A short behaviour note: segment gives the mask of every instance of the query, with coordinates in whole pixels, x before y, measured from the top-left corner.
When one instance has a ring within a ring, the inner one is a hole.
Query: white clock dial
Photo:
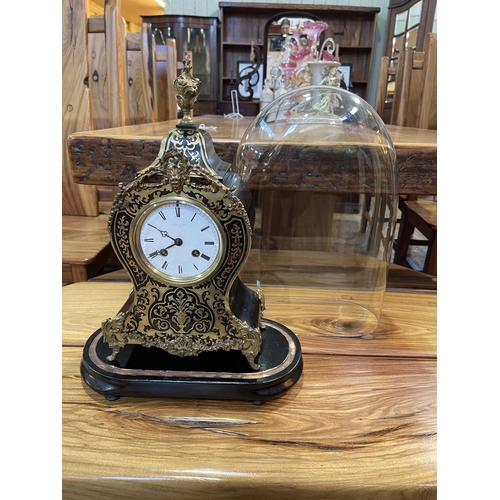
[[[160,276],[164,279],[179,284],[197,282],[206,277],[214,271],[220,260],[222,252],[222,240],[220,227],[214,218],[200,205],[193,202],[176,199],[155,204],[146,211],[138,226],[139,249],[142,254],[142,259],[155,274]]]

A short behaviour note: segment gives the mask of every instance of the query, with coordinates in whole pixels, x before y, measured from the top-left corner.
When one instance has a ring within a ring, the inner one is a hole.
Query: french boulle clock
[[[179,125],[163,138],[157,158],[129,184],[122,185],[112,205],[108,225],[111,241],[117,257],[130,277],[134,289],[116,317],[103,319],[101,327],[86,343],[81,364],[82,375],[88,386],[112,400],[122,396],[189,397],[250,400],[260,403],[283,394],[299,379],[302,369],[301,347],[295,335],[282,325],[263,318],[264,302],[262,291],[245,285],[239,276],[251,250],[254,214],[251,193],[243,181],[215,153],[209,133],[194,126],[190,113],[199,89],[199,80],[192,77],[190,61],[186,58],[183,71],[174,84],[177,101],[184,115]]]

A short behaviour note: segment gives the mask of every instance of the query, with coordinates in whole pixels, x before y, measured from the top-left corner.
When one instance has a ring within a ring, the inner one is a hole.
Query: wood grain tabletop
[[[433,293],[409,292],[386,292],[380,325],[374,334],[355,338],[325,335],[320,326],[322,318],[328,318],[328,294],[321,290],[299,288],[265,287],[264,291],[266,306],[264,317],[282,324],[289,328],[299,337],[303,352],[310,353],[346,354],[353,355],[412,357],[436,359],[436,311],[437,295]],[[125,302],[132,290],[131,283],[117,282],[106,283],[96,282],[82,282],[63,288],[63,307],[62,311],[63,333],[63,346],[76,346],[83,347],[87,339],[99,328],[103,320],[115,316]],[[106,295],[104,300],[101,294],[104,290]]]
[[[283,322],[298,335],[303,349],[304,369],[299,382],[280,398],[256,406],[249,402],[182,399],[124,398],[111,402],[87,387],[80,375],[82,346],[104,318],[114,316],[127,298],[132,288],[128,282],[82,282],[63,287],[62,343],[63,461],[63,499],[201,498],[206,499],[286,498],[291,499],[436,499],[436,294],[423,292],[387,292],[379,328],[371,338],[335,338],[322,336],[314,327],[314,318],[325,306],[310,290],[270,288],[266,290],[266,317]],[[288,300],[295,295],[311,299],[311,312],[291,310]]]

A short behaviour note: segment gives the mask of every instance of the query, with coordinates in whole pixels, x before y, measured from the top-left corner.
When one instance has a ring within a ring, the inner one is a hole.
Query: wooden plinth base
[[[262,404],[266,401],[280,396],[290,389],[300,378],[303,365],[301,347],[297,338],[289,329],[278,323],[263,318],[262,347],[256,361],[260,366],[259,370],[252,371],[242,353],[238,351],[227,351],[208,352],[195,356],[182,358],[168,353],[158,348],[147,348],[140,345],[129,344],[122,349],[112,363],[105,358],[112,352],[109,346],[103,342],[103,336],[100,328],[91,336],[85,345],[81,364],[81,373],[84,380],[93,390],[105,396],[107,400],[115,400],[123,396],[146,397],[200,398],[209,399],[248,400],[256,404]]]

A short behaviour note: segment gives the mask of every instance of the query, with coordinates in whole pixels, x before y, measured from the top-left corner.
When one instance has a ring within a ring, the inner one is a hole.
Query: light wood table
[[[308,289],[288,288],[288,294],[309,298],[310,307],[305,311],[291,311],[280,286],[265,289],[267,307],[264,317],[282,322],[298,335],[303,349],[304,371],[298,383],[283,396],[258,407],[248,402],[179,399],[122,398],[112,403],[86,386],[79,373],[83,345],[104,319],[116,315],[132,288],[128,282],[82,282],[63,287],[62,375],[63,379],[63,496],[64,500],[198,498],[206,500],[267,499],[436,499],[436,293],[421,292],[386,292],[380,326],[372,338],[331,338],[315,333],[315,318],[328,307]]]
[[[76,133],[71,134],[68,139],[69,156],[75,181],[82,184],[105,185],[115,185],[119,182],[128,182],[134,179],[135,173],[151,164],[157,156],[163,136],[175,127],[179,120],[172,120],[163,122]],[[437,194],[437,131],[388,125],[387,129],[395,146],[399,179],[399,194],[410,194],[433,195]],[[196,125],[204,125],[212,138],[216,152],[224,161],[233,164],[236,151],[243,134],[254,118],[246,117],[236,120],[229,119],[218,115],[204,115],[193,118]],[[357,170],[352,174],[358,176]],[[291,177],[289,172],[286,177]]]

